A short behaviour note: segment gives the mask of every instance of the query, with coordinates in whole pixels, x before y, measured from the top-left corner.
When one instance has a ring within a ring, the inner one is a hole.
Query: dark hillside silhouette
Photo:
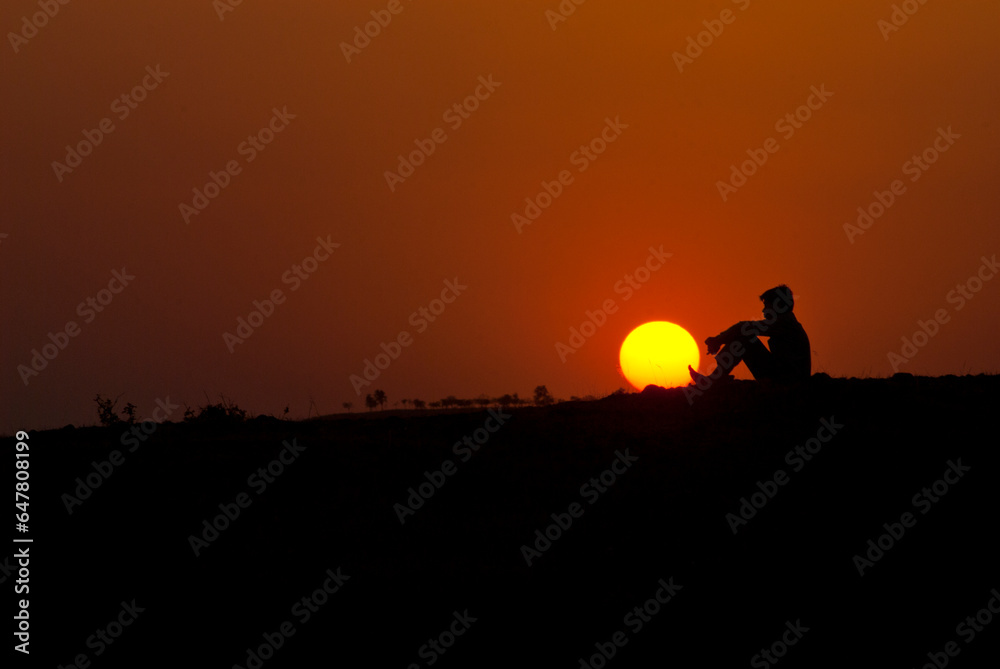
[[[681,389],[618,394],[597,401],[397,416],[378,412],[362,420],[246,421],[219,433],[200,423],[162,423],[132,452],[121,443],[122,425],[31,433],[37,558],[31,566],[47,586],[31,599],[32,621],[43,631],[60,619],[60,632],[36,647],[38,664],[65,665],[86,649],[85,640],[133,598],[145,611],[100,658],[102,666],[139,666],[154,648],[160,663],[187,666],[195,647],[199,666],[247,667],[247,648],[257,649],[288,620],[296,630],[262,667],[311,666],[319,657],[335,663],[361,648],[371,666],[428,667],[429,640],[461,627],[435,667],[580,666],[602,651],[615,652],[607,667],[745,666],[795,626],[801,635],[781,660],[781,667],[921,666],[950,640],[960,644],[962,666],[980,666],[1000,648],[1000,638],[990,626],[967,644],[955,626],[987,605],[999,583],[992,520],[1000,511],[995,484],[1000,459],[993,439],[998,377],[835,379],[819,375],[793,389],[734,380],[689,406]],[[303,621],[292,609],[339,571],[348,578]],[[80,489],[114,458],[125,459],[90,492]],[[66,619],[65,602],[87,602]],[[84,498],[67,513],[67,495]]]

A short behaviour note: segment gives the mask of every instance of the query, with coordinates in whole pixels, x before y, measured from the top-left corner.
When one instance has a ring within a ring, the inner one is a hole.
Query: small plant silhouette
[[[97,408],[100,424],[105,427],[115,425],[122,422],[115,410],[120,395],[113,400],[108,398],[103,398],[100,394],[96,394],[94,401],[97,403]]]
[[[136,421],[136,411],[137,407],[132,402],[128,402],[121,412],[126,418],[125,422],[129,425],[134,425]]]

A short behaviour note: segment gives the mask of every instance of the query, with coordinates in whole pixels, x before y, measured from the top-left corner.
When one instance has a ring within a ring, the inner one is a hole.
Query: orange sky
[[[946,320],[902,370],[918,374],[997,372],[1000,281],[973,282],[970,300],[950,292],[1000,250],[998,6],[995,2],[906,4],[917,11],[896,31],[891,2],[609,2],[588,0],[561,22],[557,2],[244,2],[221,15],[212,1],[66,3],[36,31],[21,18],[42,11],[36,1],[5,2],[1,22],[4,102],[0,271],[3,321],[1,430],[95,422],[94,394],[121,395],[148,417],[158,397],[198,406],[222,393],[255,412],[306,415],[310,400],[324,413],[348,400],[363,408],[363,392],[384,388],[391,404],[398,399],[530,392],[542,383],[557,397],[607,393],[627,383],[618,375],[618,346],[632,328],[648,320],[671,320],[687,328],[699,342],[735,321],[759,316],[758,294],[783,281],[797,293],[796,313],[812,338],[814,371],[847,376],[892,374],[888,354],[936,313]],[[555,343],[569,341],[570,329],[611,298],[618,308],[585,344],[563,361]],[[365,387],[360,398],[349,379],[405,330],[411,341],[369,387]],[[280,289],[283,301],[242,344],[225,341],[259,301]],[[672,254],[627,300],[615,285],[647,261],[651,247]],[[860,236],[843,229],[898,179],[892,205]],[[768,159],[724,200],[718,186],[750,152]],[[65,347],[25,384],[17,366],[31,367],[32,350],[64,338]],[[560,195],[530,224],[515,224],[543,182]],[[386,178],[400,154],[435,147],[404,181]],[[198,214],[184,216],[212,172],[225,184]],[[433,321],[420,321],[450,280],[465,286]],[[391,17],[364,48],[346,51],[358,25]],[[296,279],[293,266],[314,253],[318,236],[336,246]],[[66,145],[101,141],[69,172]],[[925,172],[906,163],[939,141]],[[614,140],[587,159],[579,150],[603,135]],[[674,54],[700,38],[705,45],[688,63]],[[136,277],[107,290],[115,270]],[[112,300],[98,312],[86,306],[87,298]],[[806,103],[796,127],[781,121]]]

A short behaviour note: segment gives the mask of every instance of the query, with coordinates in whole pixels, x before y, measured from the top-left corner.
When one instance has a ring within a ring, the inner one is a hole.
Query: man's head
[[[783,284],[762,293],[759,297],[763,304],[763,309],[765,313],[770,309],[779,314],[793,311],[794,303],[792,290]]]

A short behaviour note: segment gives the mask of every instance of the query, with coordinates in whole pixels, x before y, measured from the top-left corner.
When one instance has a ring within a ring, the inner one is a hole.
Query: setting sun
[[[622,373],[633,386],[640,390],[651,384],[669,388],[687,385],[690,379],[687,367],[698,368],[700,360],[699,348],[694,338],[682,327],[666,321],[655,321],[646,323],[634,329],[623,342],[620,353],[620,364]]]

